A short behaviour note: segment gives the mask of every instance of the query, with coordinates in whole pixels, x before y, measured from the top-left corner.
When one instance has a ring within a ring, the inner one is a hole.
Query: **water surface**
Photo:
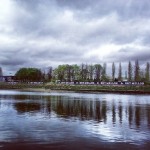
[[[149,149],[150,145],[150,102],[149,95],[130,95],[108,94],[101,94],[70,93],[55,92],[51,93],[31,92],[11,91],[1,90],[0,93],[0,149],[39,149],[65,149],[72,150],[81,149],[85,150],[102,149]]]

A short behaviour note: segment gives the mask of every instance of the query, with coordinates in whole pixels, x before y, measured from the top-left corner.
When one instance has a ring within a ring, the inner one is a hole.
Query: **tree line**
[[[144,72],[140,67],[139,62],[137,59],[133,65],[130,60],[128,63],[128,68],[126,72],[125,70],[125,75],[123,76],[122,70],[122,66],[121,61],[119,64],[118,69],[113,61],[111,69],[111,75],[107,75],[107,63],[103,63],[103,65],[99,64],[93,64],[95,65],[90,64],[86,64],[82,63],[81,65],[74,64],[74,65],[65,64],[61,65],[54,69],[51,67],[49,67],[47,72],[41,70],[36,68],[22,68],[17,71],[15,75],[16,80],[23,81],[21,82],[36,81],[54,81],[58,80],[62,82],[68,82],[75,81],[88,82],[97,81],[95,82],[104,81],[124,81],[122,80],[131,81],[140,81],[149,82],[150,78],[150,66],[148,61],[146,64]]]

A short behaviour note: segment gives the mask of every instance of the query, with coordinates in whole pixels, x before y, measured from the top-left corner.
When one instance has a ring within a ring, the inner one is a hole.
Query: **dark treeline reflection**
[[[40,109],[41,108],[39,103],[26,103],[22,102],[24,103],[15,103],[15,107],[18,112],[20,113],[29,112],[33,112],[37,111],[37,113]]]
[[[75,117],[76,119],[85,120],[93,120],[99,122],[105,122],[103,123],[111,122],[114,124],[123,124],[124,122],[128,122],[129,126],[136,125],[136,127],[140,127],[143,123],[148,126],[150,126],[150,104],[138,104],[135,102],[130,103],[130,101],[125,103],[122,102],[126,100],[118,101],[112,100],[106,101],[108,100],[94,99],[88,99],[76,97],[58,96],[41,96],[35,95],[37,96],[31,95],[7,95],[6,99],[11,99],[16,100],[13,104],[14,108],[16,109],[19,114],[30,112],[35,113],[41,113],[45,115],[47,115],[53,112],[59,117],[67,118],[71,117]],[[4,96],[0,96],[0,98],[4,98]]]
[[[78,99],[66,100],[62,100],[61,97],[58,97],[56,101],[54,102],[52,106],[52,110],[56,112],[59,116],[68,117],[77,117],[81,119],[82,120],[90,120],[92,119],[98,121],[106,121],[107,117],[106,118],[107,108],[106,110],[107,105],[106,101],[96,101],[81,99],[83,100]]]

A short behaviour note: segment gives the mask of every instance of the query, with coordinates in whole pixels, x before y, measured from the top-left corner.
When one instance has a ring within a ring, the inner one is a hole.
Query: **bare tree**
[[[50,80],[51,82],[52,76],[52,67],[49,67],[47,75],[48,75],[48,80]]]

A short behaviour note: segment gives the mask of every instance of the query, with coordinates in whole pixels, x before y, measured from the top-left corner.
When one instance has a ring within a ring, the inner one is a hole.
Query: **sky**
[[[51,66],[56,67],[61,64],[77,64],[86,63],[91,64],[108,62],[108,66],[113,62],[119,63],[120,62],[125,66],[129,60],[134,62],[137,58],[143,66],[146,62],[150,61],[150,0],[0,0],[0,67],[2,67],[4,75],[13,74],[21,67],[30,67],[45,68]]]

